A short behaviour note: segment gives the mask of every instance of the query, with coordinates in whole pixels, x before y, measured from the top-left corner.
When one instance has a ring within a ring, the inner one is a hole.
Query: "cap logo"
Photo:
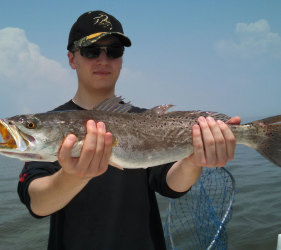
[[[104,28],[109,29],[107,30],[112,30],[112,25],[110,21],[109,22],[109,18],[108,16],[104,14],[100,14],[100,15],[94,18],[92,19],[94,19],[94,23],[95,25],[99,25],[103,27]]]

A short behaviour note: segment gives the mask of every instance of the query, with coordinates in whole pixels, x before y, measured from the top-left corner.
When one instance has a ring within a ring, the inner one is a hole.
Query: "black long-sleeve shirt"
[[[166,175],[173,163],[146,169],[130,169],[120,170],[110,166],[106,172],[102,175],[94,178],[62,209],[54,213],[50,217],[50,228],[48,250],[93,250],[128,249],[153,250],[157,249],[161,250],[166,249],[163,232],[155,191],[162,195],[175,198],[185,194],[176,192],[170,189],[166,182]],[[28,187],[31,181],[37,178],[54,174],[61,168],[58,162],[51,163],[45,162],[30,162],[25,164],[21,174],[18,186],[18,193],[21,200],[27,207],[32,215],[38,218],[42,218],[31,211],[30,204],[30,199],[28,191]],[[70,101],[54,110],[76,110],[83,109]],[[143,112],[145,109],[134,107],[130,112]]]

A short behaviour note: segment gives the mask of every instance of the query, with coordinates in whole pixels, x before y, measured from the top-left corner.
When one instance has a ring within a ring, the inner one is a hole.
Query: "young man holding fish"
[[[235,138],[228,126],[223,121],[216,121],[210,117],[200,117],[197,125],[193,125],[193,154],[176,162],[146,169],[128,169],[120,170],[123,164],[118,165],[110,158],[115,141],[113,135],[107,131],[106,125],[100,121],[89,120],[86,124],[87,133],[81,150],[80,157],[72,157],[71,152],[77,140],[76,134],[70,134],[63,140],[58,155],[58,162],[51,163],[35,162],[26,163],[22,173],[18,189],[21,200],[25,203],[33,216],[40,217],[51,215],[49,249],[165,249],[165,243],[156,199],[155,191],[163,195],[174,198],[179,197],[187,192],[200,176],[203,166],[223,166],[234,157]],[[122,65],[122,58],[124,46],[129,47],[131,43],[128,37],[124,35],[122,27],[118,20],[106,13],[99,11],[92,11],[80,16],[70,31],[68,47],[68,57],[71,68],[77,71],[78,87],[76,94],[72,100],[55,110],[89,110],[95,108],[106,99],[115,97],[115,87]],[[129,112],[138,113],[146,111],[133,106]],[[234,116],[228,123],[239,124],[241,119]]]

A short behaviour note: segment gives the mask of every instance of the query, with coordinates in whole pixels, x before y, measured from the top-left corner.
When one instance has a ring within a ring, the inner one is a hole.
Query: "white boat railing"
[[[277,246],[276,250],[281,250],[281,234],[279,234],[278,237],[277,242]]]

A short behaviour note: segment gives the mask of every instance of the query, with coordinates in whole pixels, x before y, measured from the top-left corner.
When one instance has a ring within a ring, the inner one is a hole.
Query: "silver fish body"
[[[127,113],[131,107],[130,104],[119,104],[120,98],[116,97],[107,101],[94,110],[88,111],[72,111],[52,112],[28,115],[22,115],[0,120],[0,131],[2,135],[2,142],[0,145],[0,153],[8,156],[13,157],[26,161],[53,161],[57,160],[57,154],[62,141],[67,135],[71,133],[76,135],[78,139],[72,152],[72,156],[79,156],[84,139],[86,134],[85,125],[89,119],[93,119],[97,122],[102,121],[105,123],[107,130],[113,134],[114,143],[111,159],[111,163],[122,168],[145,168],[179,160],[189,155],[193,152],[192,141],[192,126],[197,123],[198,116],[212,116],[216,120],[229,120],[228,116],[212,112],[192,111],[183,111],[165,112],[171,105],[163,105],[147,111],[143,113]],[[243,125],[230,126],[235,135],[237,143],[244,144],[254,148],[267,158],[281,167],[281,130],[280,126],[281,116],[278,116]]]

